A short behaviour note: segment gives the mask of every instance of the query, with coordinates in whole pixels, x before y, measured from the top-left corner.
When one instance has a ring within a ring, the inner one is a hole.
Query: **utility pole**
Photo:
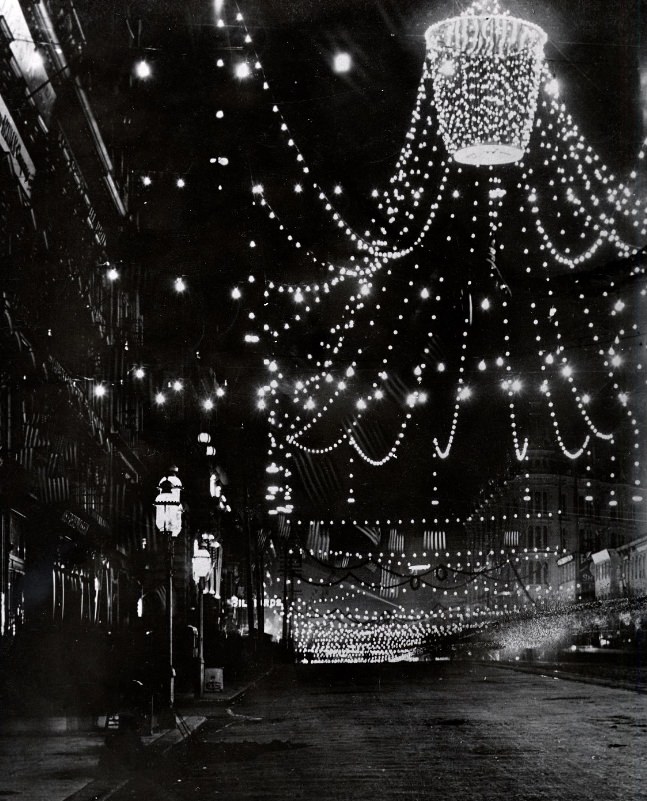
[[[284,559],[283,592],[283,607],[282,630],[282,639],[284,647],[287,649],[289,644],[288,641],[288,582],[289,560],[289,544],[287,538],[284,543],[283,555]]]
[[[259,641],[262,641],[264,632],[264,597],[263,576],[264,570],[263,549],[258,530],[256,535],[256,590],[257,612],[257,633]]]
[[[244,525],[246,534],[246,595],[249,637],[253,638],[255,633],[254,614],[254,588],[253,584],[252,545],[252,539],[248,507],[248,489],[245,485]]]

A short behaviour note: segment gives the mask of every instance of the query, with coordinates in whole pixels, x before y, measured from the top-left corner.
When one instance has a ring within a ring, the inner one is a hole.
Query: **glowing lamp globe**
[[[520,161],[527,148],[535,117],[540,79],[544,60],[545,32],[535,24],[501,13],[476,12],[472,11],[434,24],[427,29],[426,38],[429,72],[433,85],[435,106],[440,134],[449,153],[457,162],[474,165],[497,165]]]
[[[155,524],[159,531],[177,537],[182,529],[182,520],[183,508],[180,497],[182,489],[182,483],[176,474],[171,474],[163,478],[159,483],[158,487],[159,491],[154,503],[156,511]]]
[[[196,544],[194,547],[194,554],[192,560],[192,566],[193,578],[195,582],[207,577],[211,571],[212,563],[210,552],[205,548],[198,548]]]

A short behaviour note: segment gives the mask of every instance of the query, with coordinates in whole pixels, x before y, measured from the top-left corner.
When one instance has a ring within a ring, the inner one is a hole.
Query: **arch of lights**
[[[498,389],[509,416],[512,454],[523,463],[532,444],[520,425],[517,405],[522,392],[530,392],[544,407],[557,445],[568,459],[588,462],[605,447],[610,457],[610,480],[616,479],[614,455],[621,426],[631,440],[631,481],[636,502],[642,500],[640,429],[631,382],[643,364],[632,362],[631,341],[638,334],[638,304],[644,304],[645,291],[631,295],[611,278],[595,301],[582,290],[573,306],[559,296],[564,276],[583,277],[602,259],[626,259],[625,279],[645,272],[630,259],[641,251],[647,232],[647,202],[636,190],[637,171],[619,181],[583,136],[561,98],[559,85],[544,61],[545,32],[499,8],[497,0],[475,3],[461,15],[431,26],[426,34],[427,52],[409,127],[388,186],[371,194],[384,221],[360,233],[344,216],[336,199],[342,188],[327,189],[314,176],[279,104],[270,102],[277,130],[294,162],[295,192],[319,204],[333,234],[348,243],[347,259],[331,259],[301,242],[296,221],[288,221],[263,183],[252,185],[253,201],[320,278],[303,284],[268,282],[264,296],[272,314],[265,322],[267,382],[258,390],[257,407],[266,410],[270,427],[267,498],[271,514],[293,514],[291,456],[299,450],[314,458],[344,451],[349,461],[347,503],[354,504],[353,463],[356,458],[377,469],[402,457],[417,415],[424,415],[428,397],[441,380],[453,380],[453,408],[449,419],[439,420],[433,441],[433,458],[448,459],[460,430],[461,410],[476,399],[480,376]],[[462,335],[452,364],[440,358],[434,345],[457,266],[440,261],[429,268],[431,238],[451,243],[460,214],[471,227],[469,253],[485,267],[487,296],[466,275],[461,288],[468,300],[461,313]],[[360,657],[367,637],[365,624],[331,612],[318,616],[298,605],[291,610],[304,648],[307,641],[320,656],[327,649],[331,659]],[[381,453],[370,452],[360,436],[363,423],[386,398],[400,392],[400,415],[397,431]],[[393,619],[382,623],[378,640],[371,628],[372,653],[397,654],[420,640],[427,623]],[[315,314],[321,316],[333,297],[343,310],[331,323],[316,352],[296,364],[284,355],[288,344],[305,335]],[[367,378],[362,368],[364,345],[387,308],[403,324],[395,326],[378,368]],[[422,309],[427,343],[410,359],[404,333],[413,308]],[[490,317],[499,327],[499,352],[483,352],[474,332],[478,321]],[[247,31],[247,50],[266,92],[271,89]],[[533,336],[520,337],[513,316],[523,315],[532,325]],[[565,333],[570,327],[586,339],[581,355]],[[607,426],[598,404],[614,409],[614,424]],[[514,255],[510,257],[510,220],[514,220]],[[531,287],[517,298],[511,285]],[[462,625],[462,618],[443,625],[451,631]],[[322,441],[318,431],[337,432]]]

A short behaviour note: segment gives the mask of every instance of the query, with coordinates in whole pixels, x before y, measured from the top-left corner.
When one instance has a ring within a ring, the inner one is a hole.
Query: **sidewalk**
[[[113,771],[99,770],[99,761],[106,756],[106,731],[102,729],[86,730],[69,730],[78,726],[78,720],[44,718],[1,720],[0,743],[0,797],[16,796],[23,801],[105,801],[128,782],[129,776],[127,769]],[[141,737],[146,760],[160,757],[183,741],[209,718],[225,713],[227,706],[233,703],[267,674],[269,670],[250,680],[231,683],[219,694],[200,699],[187,696],[177,698],[177,726]]]

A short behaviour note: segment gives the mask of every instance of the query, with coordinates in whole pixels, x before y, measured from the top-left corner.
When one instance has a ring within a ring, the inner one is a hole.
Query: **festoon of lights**
[[[555,278],[564,267],[576,273],[604,248],[624,257],[636,253],[647,230],[645,204],[626,183],[618,182],[583,138],[559,97],[559,85],[544,63],[545,33],[535,25],[501,12],[496,2],[474,3],[464,14],[431,26],[427,32],[427,54],[410,127],[387,190],[372,192],[379,210],[385,212],[390,227],[356,233],[335,206],[335,196],[344,192],[340,184],[329,192],[314,178],[277,102],[271,109],[288,153],[294,154],[295,194],[320,202],[336,234],[346,238],[350,249],[346,263],[335,263],[305,247],[280,216],[262,182],[252,184],[253,198],[296,250],[301,251],[324,276],[303,285],[269,282],[265,296],[280,310],[274,322],[264,324],[264,337],[272,354],[266,358],[268,381],[258,392],[258,407],[267,409],[271,428],[268,472],[273,473],[270,497],[273,513],[293,511],[287,459],[297,448],[317,457],[348,446],[369,465],[380,467],[398,456],[415,410],[427,400],[423,379],[433,386],[434,377],[453,368],[437,358],[432,347],[425,348],[413,369],[413,388],[402,396],[402,424],[391,446],[380,457],[365,451],[354,431],[386,394],[391,371],[397,370],[399,329],[394,329],[388,351],[367,392],[358,388],[356,379],[363,350],[352,345],[361,322],[369,333],[379,319],[387,282],[397,264],[421,251],[428,231],[439,224],[440,213],[453,220],[466,186],[476,197],[472,223],[486,215],[489,222],[488,262],[497,292],[479,304],[482,312],[497,304],[501,308],[502,348],[498,357],[467,353],[473,309],[464,321],[463,342],[456,374],[455,406],[447,434],[434,437],[436,457],[448,458],[457,432],[460,408],[474,394],[466,378],[474,363],[474,374],[495,372],[507,401],[514,451],[519,462],[527,457],[528,440],[518,428],[515,398],[528,389],[523,368],[515,364],[516,333],[511,328],[509,312],[515,301],[497,266],[511,210],[519,221],[518,241],[525,275],[544,290],[527,303],[537,335],[517,350],[523,356],[529,343],[538,358],[543,381],[532,388],[547,408],[557,443],[567,458],[592,460],[592,440],[615,446],[615,434],[597,422],[591,406],[597,392],[586,387],[586,367],[570,356],[563,321],[576,314],[579,329],[586,333],[613,385],[612,400],[621,406],[634,439],[634,500],[642,499],[639,471],[640,436],[624,369],[628,357],[623,344],[638,328],[617,318],[630,317],[630,303],[611,282],[606,293],[610,309],[605,324],[618,324],[612,347],[603,348],[594,306],[581,293],[581,305],[562,316]],[[320,344],[320,355],[307,354],[308,366],[297,373],[279,356],[283,340],[298,338],[312,312],[349,286],[343,312]],[[418,303],[428,304],[428,340],[433,343],[436,312],[446,300],[444,265],[438,264],[433,279],[420,270],[421,255],[410,268],[411,279],[401,297],[388,297],[389,306],[400,310],[400,320]],[[352,423],[340,426],[336,437],[326,443],[308,444],[308,437],[323,420],[329,420],[351,395],[356,412]],[[572,442],[560,421],[555,389],[570,389],[573,408],[589,432],[578,442]],[[245,39],[254,68],[245,74],[261,76],[266,93],[270,87],[247,30]],[[495,166],[516,163],[515,181],[509,170],[496,174]],[[538,170],[528,154],[544,159]],[[465,171],[462,164],[478,166],[482,171]],[[423,200],[435,184],[431,202]],[[477,225],[469,237],[477,241]]]
[[[227,394],[227,382],[216,382],[211,393],[198,393],[191,384],[180,375],[165,379],[154,386],[149,379],[150,373],[149,366],[139,359],[127,337],[115,345],[133,358],[126,374],[134,387],[139,386],[142,393],[149,394],[153,406],[159,409],[173,409],[176,405],[173,401],[194,402],[205,413],[212,412]],[[115,391],[121,391],[124,380],[112,380],[95,376],[74,376],[71,380],[76,384],[83,387],[88,396],[99,403]],[[99,323],[100,328],[106,324],[103,315],[91,294],[90,285],[87,281],[85,287],[80,275],[69,275],[78,286],[95,323]],[[120,285],[125,269],[121,263],[108,260],[97,265],[104,273],[104,287],[109,288]],[[176,295],[183,295],[189,288],[186,276],[176,275],[168,283],[169,291],[173,291]],[[47,336],[53,337],[56,333],[49,328]],[[253,276],[249,276],[250,284],[254,280]],[[233,300],[237,300],[238,294],[234,294]],[[199,358],[198,351],[195,358]]]
[[[559,586],[533,586],[534,598],[528,591],[533,575],[532,565],[560,557],[562,552],[552,549],[524,548],[455,552],[355,552],[299,548],[303,563],[302,575],[294,581],[300,593],[288,609],[298,653],[309,653],[314,661],[367,661],[379,661],[413,657],[420,645],[443,637],[481,629],[498,622],[536,611],[538,604],[542,610],[559,608],[563,602]],[[284,613],[279,587],[274,595],[267,587],[271,608],[278,614]],[[408,610],[405,606],[407,588],[418,602]],[[379,567],[381,579],[372,578]],[[395,576],[396,582],[384,579]]]
[[[555,273],[565,267],[576,272],[605,247],[625,257],[636,252],[647,229],[646,205],[627,184],[617,181],[578,130],[559,97],[559,85],[544,63],[545,32],[533,24],[501,11],[496,2],[476,3],[461,15],[432,25],[426,33],[427,53],[409,130],[387,190],[372,192],[390,227],[356,232],[335,206],[335,197],[344,191],[339,184],[329,191],[318,182],[292,134],[280,105],[269,100],[280,137],[294,158],[294,193],[319,201],[336,234],[346,238],[351,250],[345,263],[334,263],[305,247],[279,214],[261,181],[253,184],[251,195],[295,249],[300,250],[325,277],[300,285],[269,282],[265,294],[279,309],[277,322],[264,324],[264,337],[274,354],[267,357],[268,381],[259,391],[257,404],[267,410],[271,427],[269,461],[282,474],[286,455],[297,449],[316,456],[347,447],[371,466],[379,467],[399,456],[414,415],[427,400],[423,380],[433,388],[435,374],[450,369],[426,347],[415,365],[412,390],[402,395],[402,424],[390,447],[381,455],[367,453],[353,431],[382,399],[398,356],[400,331],[395,329],[381,369],[363,392],[355,379],[363,353],[352,345],[360,324],[370,331],[380,318],[387,280],[397,263],[420,252],[441,211],[453,218],[459,211],[459,201],[472,175],[471,191],[478,193],[472,219],[489,218],[490,239],[485,257],[495,278],[509,210],[519,216],[524,272],[545,290],[528,305],[537,334],[532,347],[546,376],[532,391],[545,403],[557,444],[569,459],[591,458],[592,439],[615,446],[614,434],[596,421],[588,406],[596,393],[585,386],[587,368],[567,355],[557,292],[553,287]],[[519,429],[515,398],[529,388],[514,360],[515,333],[505,312],[514,302],[503,279],[488,302],[502,308],[503,344],[501,355],[491,360],[468,353],[471,320],[464,320],[464,342],[456,374],[455,405],[447,433],[434,438],[436,457],[448,458],[457,433],[461,406],[474,396],[467,375],[472,363],[480,373],[499,372],[502,393],[507,399],[514,452],[520,462],[527,455],[528,439]],[[346,286],[347,300],[342,314],[320,345],[320,355],[308,354],[308,367],[297,374],[278,356],[283,340],[298,338],[311,313]],[[614,401],[623,408],[638,452],[641,439],[622,367],[627,360],[622,343],[637,330],[630,322],[618,326],[613,346],[597,353],[613,382]],[[445,302],[443,265],[437,265],[437,274],[431,282],[416,263],[410,268],[412,279],[401,298],[388,297],[388,304],[409,313],[414,303],[430,303],[428,339],[434,341],[434,307]],[[575,443],[560,422],[553,385],[570,388],[573,408],[589,432]],[[337,437],[325,443],[309,444],[308,436],[349,402],[357,409],[352,424],[339,426]],[[292,512],[290,482],[272,479],[272,512]],[[592,344],[602,340],[583,293],[577,310]],[[248,32],[244,29],[249,62],[270,96],[270,86]],[[613,324],[630,305],[611,285],[608,297]],[[528,153],[545,156],[540,170],[524,162]],[[637,498],[640,494],[639,453],[633,465]],[[497,175],[496,166],[516,163],[516,181],[508,170]],[[462,165],[478,165],[483,173],[465,171]],[[431,202],[423,202],[435,182]],[[521,205],[509,209],[509,197]],[[541,263],[531,255],[539,250]]]

